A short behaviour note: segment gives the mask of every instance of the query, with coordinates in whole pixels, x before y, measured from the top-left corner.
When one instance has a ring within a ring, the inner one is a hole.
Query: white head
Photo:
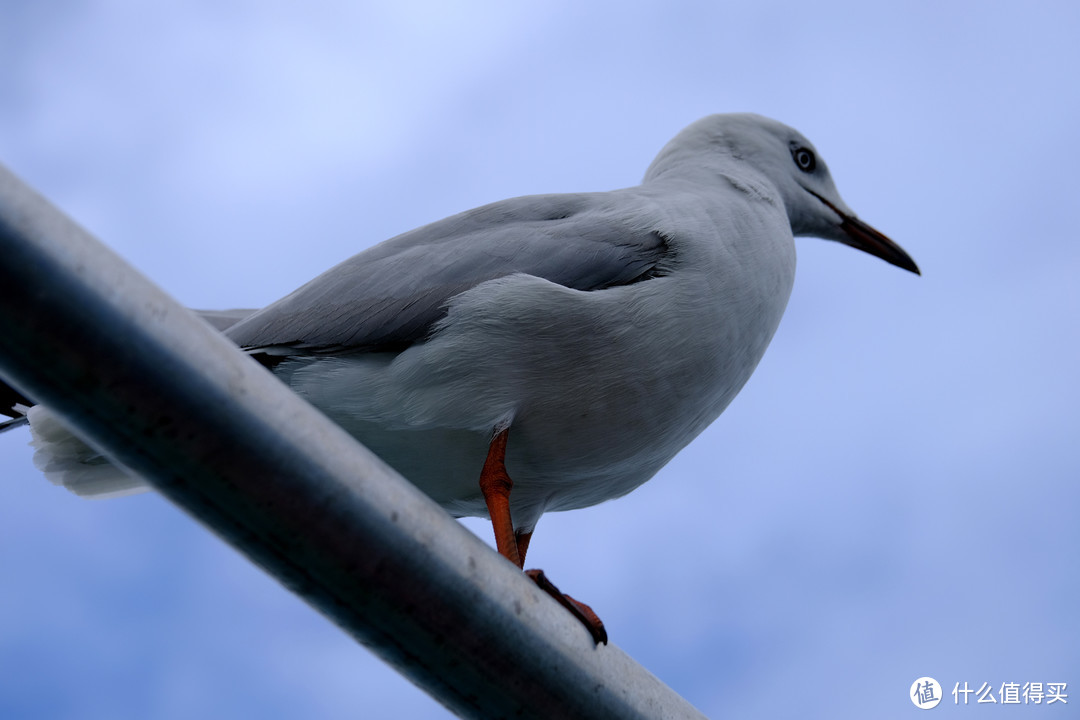
[[[788,215],[793,234],[835,240],[869,253],[897,266],[918,274],[919,269],[909,255],[891,240],[856,217],[841,198],[823,160],[809,141],[793,128],[761,115],[738,113],[711,115],[688,126],[663,148],[646,173],[646,181],[673,174],[721,173],[740,181],[739,173],[751,172],[768,181],[778,190]]]

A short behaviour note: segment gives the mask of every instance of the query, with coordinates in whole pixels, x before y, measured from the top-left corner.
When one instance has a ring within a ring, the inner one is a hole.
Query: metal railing
[[[84,437],[135,472],[459,716],[479,718],[701,718],[697,710],[615,646],[596,646],[583,626],[517,570],[339,428],[0,166],[0,374],[26,395],[51,407]]]

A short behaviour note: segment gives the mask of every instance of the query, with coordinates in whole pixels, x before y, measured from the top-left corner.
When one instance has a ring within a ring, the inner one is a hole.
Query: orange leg
[[[492,522],[498,552],[519,567],[523,568],[523,560],[519,552],[517,538],[514,531],[510,510],[509,498],[513,483],[505,469],[505,454],[508,432],[507,428],[495,435],[490,445],[479,483]]]
[[[533,532],[514,532],[509,501],[513,483],[505,468],[505,457],[508,429],[504,429],[495,435],[490,445],[479,483],[493,526],[498,552],[522,569],[524,561]],[[560,592],[541,570],[530,570],[525,573],[543,590],[554,598],[586,627],[596,643],[607,643],[607,635],[603,623],[590,607]]]
[[[523,566],[530,541],[532,536],[532,532],[527,533],[521,532],[517,532],[515,536],[516,540],[519,557]]]

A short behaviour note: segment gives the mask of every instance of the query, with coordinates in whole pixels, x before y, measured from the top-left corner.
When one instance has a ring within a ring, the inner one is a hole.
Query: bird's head
[[[837,241],[876,256],[898,267],[920,274],[917,265],[901,247],[856,216],[841,198],[824,161],[810,142],[796,130],[774,120],[755,114],[735,113],[708,116],[687,127],[664,148],[654,161],[646,175],[646,180],[692,167],[718,171],[734,182],[749,181],[761,176],[778,190],[788,215],[793,234],[797,236],[813,236]]]

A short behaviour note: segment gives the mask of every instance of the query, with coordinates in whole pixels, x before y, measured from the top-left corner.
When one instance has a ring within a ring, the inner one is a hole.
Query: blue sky
[[[711,717],[905,717],[919,712],[905,697],[914,678],[933,675],[947,690],[936,716],[1066,717],[1067,706],[955,707],[950,692],[955,683],[1066,682],[1080,705],[1080,456],[1076,451],[1080,397],[1080,244],[1075,227],[1080,11],[1074,3],[904,3],[902,8],[862,3],[385,3],[128,3],[114,2],[0,3],[0,159],[184,304],[209,308],[264,305],[369,244],[464,209],[516,194],[610,189],[635,184],[658,149],[683,126],[712,111],[758,111],[797,127],[818,146],[849,206],[908,250],[925,272],[921,279],[834,243],[800,238],[798,279],[786,317],[759,371],[726,413],[652,481],[623,500],[542,519],[529,560],[598,610],[618,644]],[[25,431],[0,437],[0,716],[46,718],[444,718],[447,712],[175,508],[154,495],[85,502],[47,484],[33,468]],[[471,520],[468,526],[487,539],[489,524]]]

